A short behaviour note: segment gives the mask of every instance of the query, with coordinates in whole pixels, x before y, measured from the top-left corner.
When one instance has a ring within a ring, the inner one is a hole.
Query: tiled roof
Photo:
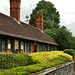
[[[37,28],[22,22],[18,23],[20,22],[18,22],[14,19],[9,17],[10,16],[3,15],[5,14],[0,13],[0,34],[2,34],[16,37],[30,40],[41,42],[55,45],[59,45],[45,32],[42,32],[41,30]]]

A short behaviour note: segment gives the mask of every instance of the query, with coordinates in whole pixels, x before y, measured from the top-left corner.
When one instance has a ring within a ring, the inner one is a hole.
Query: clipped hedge
[[[32,58],[34,63],[42,63],[54,61],[56,58],[58,61],[60,57],[61,59],[60,60],[67,61],[71,61],[73,59],[72,56],[71,56],[67,54],[62,51],[52,51],[48,52],[39,52],[30,54],[30,55]],[[62,58],[63,58],[63,59],[62,60]]]
[[[74,54],[75,50],[73,49],[65,49],[64,52],[65,53],[69,54],[73,56],[74,56]]]
[[[23,66],[23,67],[12,68],[12,69],[10,69],[0,72],[0,75],[28,75],[32,73],[34,73],[43,70],[43,69],[47,69],[47,68],[53,67],[60,64],[65,63],[64,61],[58,60],[57,61],[55,60],[53,62],[48,62],[48,63],[38,63],[39,64],[29,65],[29,66]],[[60,58],[61,59],[61,58]],[[57,62],[58,61],[58,62]]]
[[[38,63],[36,64],[26,66],[18,67],[10,69],[4,70],[6,71],[2,71],[1,70],[0,75],[29,75],[29,74],[37,72],[47,68],[53,67],[57,65],[59,65],[63,63],[68,62],[73,60],[72,56],[71,56],[67,54],[62,51],[53,51],[49,52],[38,52],[30,54],[30,55],[35,63],[36,62]]]
[[[34,63],[33,62],[31,58],[28,54],[2,54],[1,56],[6,60],[6,63],[5,63],[5,68],[19,67],[18,66],[26,66]],[[2,63],[2,67],[4,67],[4,62]],[[1,59],[0,59],[0,63],[1,63]],[[14,59],[11,58],[14,57]],[[13,62],[13,65],[12,65],[12,62]],[[14,59],[16,59],[16,61]],[[2,60],[2,61],[4,61]],[[7,63],[9,63],[7,64]],[[9,64],[9,65],[8,64]],[[1,66],[1,65],[0,66]]]

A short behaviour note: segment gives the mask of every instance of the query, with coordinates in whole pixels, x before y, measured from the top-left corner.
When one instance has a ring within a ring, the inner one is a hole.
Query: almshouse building
[[[28,24],[24,23],[20,21],[20,6],[21,0],[10,0],[10,17],[6,15],[5,15],[2,13],[0,13],[0,53],[17,53],[15,52],[22,53],[27,53],[25,52],[31,53],[36,52],[47,51],[56,50],[58,45],[47,33],[43,31],[43,16],[42,11],[39,15],[37,12],[36,17],[36,27],[34,27]]]

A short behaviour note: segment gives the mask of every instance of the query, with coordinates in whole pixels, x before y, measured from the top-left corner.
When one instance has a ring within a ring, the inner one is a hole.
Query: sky
[[[55,6],[55,7],[57,10],[58,12],[59,10],[60,18],[60,25],[63,26],[63,25],[66,26],[69,31],[72,32],[72,35],[75,36],[75,0],[45,0],[48,1],[52,2]],[[21,14],[20,12],[21,16],[21,19],[20,17],[21,21],[25,22],[25,17],[26,15],[30,15],[31,14],[33,9],[35,9],[36,5],[40,0],[21,0]],[[10,16],[10,5],[9,0],[0,0],[0,12],[9,16]]]

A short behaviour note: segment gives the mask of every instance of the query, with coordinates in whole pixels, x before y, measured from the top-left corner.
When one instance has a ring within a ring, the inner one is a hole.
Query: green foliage
[[[72,40],[72,48],[75,49],[75,37],[73,35]]]
[[[27,54],[2,54],[1,56],[6,60],[5,64],[5,68],[10,68],[14,67],[23,66],[29,65],[33,63],[31,57]],[[4,67],[4,63],[2,63],[2,67]],[[1,64],[1,60],[0,58],[0,62]],[[13,55],[14,59],[12,57]],[[3,60],[2,60],[3,62],[5,61]],[[12,64],[13,61],[13,66]],[[11,55],[12,55],[12,56],[11,57]],[[17,60],[14,60],[15,59]],[[1,65],[0,64],[0,66],[1,66]]]
[[[63,61],[58,61],[60,62],[55,62],[43,63],[36,64],[27,66],[19,67],[10,69],[0,72],[0,75],[29,75],[29,74],[37,72],[42,70],[48,68],[58,65],[63,63]]]
[[[61,61],[65,61],[63,62],[68,61],[72,61],[73,60],[72,56],[69,55],[65,53],[62,52],[64,51],[52,51],[50,52],[39,52],[30,54],[31,57],[32,55],[33,62],[40,63],[46,63],[56,61],[60,60],[58,59],[60,58]]]
[[[72,48],[72,44],[73,46],[72,41],[72,36],[71,32],[70,32],[66,29],[67,28],[63,26],[63,27],[60,28],[56,30],[56,33],[55,40],[59,45],[59,50],[62,50]]]
[[[60,21],[59,20],[59,12],[57,12],[57,10],[52,3],[44,0],[40,1],[39,2],[34,10],[33,9],[31,16],[30,14],[30,19],[29,24],[35,26],[36,26],[36,14],[37,12],[41,12],[42,10],[43,16],[43,21],[44,29],[58,28],[59,28],[59,25],[58,25]]]
[[[55,40],[56,36],[56,30],[58,29],[54,28],[52,29],[45,29],[44,31],[51,37]]]
[[[72,61],[72,56],[71,56],[67,54],[63,53],[63,51],[53,51],[49,52],[39,52],[30,54],[30,57],[31,55],[35,62],[36,61],[39,63],[32,65],[24,66],[10,69],[6,70],[0,72],[0,75],[29,75],[29,74],[37,72],[42,70],[45,69],[56,66],[57,65],[59,65],[66,62],[71,61]],[[47,61],[44,61],[45,60]]]
[[[64,26],[60,27],[62,28],[55,29],[57,28],[49,29],[45,29],[45,32],[53,38],[59,45],[58,49],[60,50],[69,49],[75,49],[75,37],[73,37],[71,32]]]
[[[31,58],[28,54],[13,54],[12,56],[15,58],[19,61],[22,61],[17,63],[21,64],[23,66],[28,65],[32,63],[32,59]]]
[[[59,29],[60,25],[59,26],[60,20],[59,22],[60,18],[59,12],[57,12],[57,10],[51,2],[43,0],[42,0],[40,1],[39,2],[34,10],[33,9],[31,16],[30,14],[30,19],[29,24],[35,26],[36,26],[36,13],[39,12],[39,14],[42,10],[43,15],[43,19],[44,31],[50,35],[59,45],[59,48],[57,49],[61,50],[68,49],[73,49],[71,48],[75,49],[75,44],[74,40],[75,42],[75,37],[73,37],[71,33],[70,34],[70,30],[69,32],[65,26],[63,26],[60,28]]]
[[[65,49],[64,52],[65,53],[69,54],[73,56],[74,56],[74,54],[75,50],[71,49]]]

